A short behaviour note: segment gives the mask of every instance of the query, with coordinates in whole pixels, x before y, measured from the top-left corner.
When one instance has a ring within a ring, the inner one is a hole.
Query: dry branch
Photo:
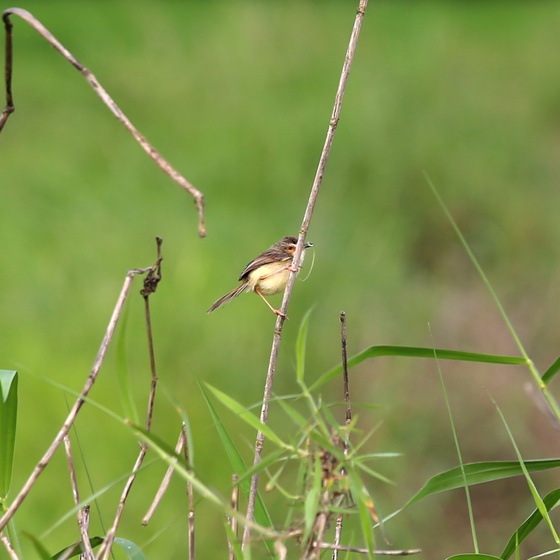
[[[278,316],[275,326],[271,351],[265,384],[260,420],[264,424],[268,422],[269,402],[271,397],[283,326],[295,281],[300,264],[305,241],[322,181],[337,126],[339,121],[344,93],[367,5],[368,0],[360,0],[337,90],[333,109],[324,145],[322,151],[300,230],[296,249],[292,263],[292,271],[288,280],[280,310],[282,314]],[[246,517],[249,521],[253,521],[255,504],[259,476],[258,469],[252,477],[247,508]],[[254,453],[253,467],[257,467],[261,460],[264,441],[264,435],[260,430],[256,437]],[[247,524],[244,531],[243,540],[243,549],[248,542],[250,537],[250,528]]]
[[[11,8],[2,12],[6,35],[5,60],[5,73],[6,105],[0,116],[0,131],[2,130],[9,117],[15,110],[12,88],[13,50],[12,30],[13,25],[10,19],[11,15],[19,16],[36,31],[75,68],[79,71],[113,114],[133,136],[144,150],[169,177],[192,196],[198,211],[198,232],[201,237],[206,237],[206,232],[204,218],[204,195],[197,189],[172,166],[147,140],[134,126],[99,82],[92,72],[78,61],[30,12],[19,8]]]

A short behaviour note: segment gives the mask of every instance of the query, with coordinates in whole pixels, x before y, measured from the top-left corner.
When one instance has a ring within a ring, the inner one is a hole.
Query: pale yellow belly
[[[263,295],[273,295],[278,293],[284,289],[288,280],[290,271],[285,268],[290,265],[288,261],[267,264],[252,272],[248,276],[248,285],[250,290],[254,291],[256,287]]]

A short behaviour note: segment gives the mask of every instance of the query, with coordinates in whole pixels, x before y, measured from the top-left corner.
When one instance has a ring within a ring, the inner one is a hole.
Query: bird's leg
[[[255,292],[259,295],[274,314],[284,317],[285,319],[289,319],[288,318],[285,314],[278,310],[272,307],[261,292],[260,290],[256,289],[255,288]]]

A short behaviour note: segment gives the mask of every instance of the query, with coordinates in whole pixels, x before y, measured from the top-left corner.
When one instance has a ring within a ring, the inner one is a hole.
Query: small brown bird
[[[297,243],[297,238],[288,236],[273,245],[249,263],[238,278],[242,283],[236,288],[217,300],[209,309],[208,313],[212,312],[243,292],[254,292],[258,294],[275,314],[284,316],[281,312],[273,308],[264,296],[277,294],[285,288],[288,280],[294,255]],[[311,247],[313,243],[304,243],[304,249]],[[301,261],[303,262],[304,252]]]

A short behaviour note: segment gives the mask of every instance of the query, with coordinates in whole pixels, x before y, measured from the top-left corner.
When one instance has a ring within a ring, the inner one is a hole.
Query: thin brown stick
[[[4,514],[0,519],[0,534],[27,496],[41,474],[45,469],[77,418],[78,414],[97,379],[109,345],[113,337],[116,327],[135,276],[139,274],[144,274],[152,268],[138,269],[130,270],[127,274],[105,334],[91,371],[79,396],[58,433],[49,447],[34,469],[22,488]]]
[[[237,474],[232,474],[232,487],[231,506],[234,511],[238,511],[239,499],[239,487],[238,482],[239,478]],[[237,536],[238,522],[236,518],[232,516],[229,520],[232,533],[236,538]],[[228,542],[229,548],[229,560],[235,560],[235,554],[233,544],[230,542]]]
[[[144,299],[145,305],[145,315],[151,374],[151,383],[146,420],[146,430],[150,432],[153,414],[158,377],[157,374],[152,332],[149,300],[149,296],[155,292],[161,279],[161,265],[163,258],[161,252],[162,238],[156,236],[157,256],[154,265],[149,269],[144,281],[143,288],[140,292]],[[112,547],[128,496],[135,481],[138,472],[148,451],[147,443],[142,443],[139,453],[121,496],[113,523],[106,536],[98,552],[97,558],[106,559],[110,556]]]
[[[195,560],[195,521],[194,498],[194,491],[192,483],[189,481],[187,484],[187,490],[189,509],[188,519],[189,547],[189,560]],[[186,465],[190,465],[191,459],[189,455],[189,451],[186,427],[184,423],[181,432],[183,440],[183,451]]]
[[[12,86],[13,51],[12,31],[13,25],[10,19],[11,14],[18,16],[31,26],[38,33],[75,68],[79,71],[88,82],[96,93],[113,114],[133,136],[142,148],[169,177],[192,196],[198,211],[198,232],[200,237],[206,237],[206,232],[204,218],[204,195],[197,189],[172,166],[147,140],[134,126],[105,90],[91,71],[83,65],[28,11],[18,8],[11,8],[2,12],[6,35],[5,60],[5,70],[6,106],[0,116],[0,131],[2,130],[9,117],[15,110],[13,99]]]
[[[271,397],[283,326],[296,277],[300,264],[305,241],[317,198],[319,193],[335,133],[339,120],[344,93],[367,5],[367,0],[360,0],[351,36],[345,58],[337,90],[333,109],[323,149],[320,156],[318,166],[301,226],[297,245],[292,264],[292,270],[287,283],[281,307],[281,312],[276,321],[264,390],[260,421],[264,424],[268,422],[269,402]],[[246,519],[253,521],[256,496],[258,485],[259,475],[258,471],[252,476],[247,508]],[[264,435],[260,430],[256,437],[254,453],[253,467],[257,467],[261,460],[264,443]],[[246,524],[243,537],[243,549],[250,538],[250,527]]]
[[[369,552],[367,548],[338,545],[327,543],[320,543],[317,547],[324,549],[335,549],[340,551],[355,552],[355,553],[368,554]],[[375,550],[373,551],[375,555],[400,556],[404,556],[416,554],[421,553],[421,549],[405,549],[403,550]]]
[[[151,519],[168,488],[172,475],[175,469],[171,466],[169,466],[165,474],[153,500],[147,512],[142,520],[142,526],[147,526]],[[175,448],[175,453],[178,454],[183,450],[185,444],[183,430],[181,430],[178,441]]]
[[[70,478],[73,497],[75,505],[78,506],[77,514],[77,518],[82,540],[82,552],[80,558],[84,560],[94,560],[94,555],[89,536],[89,506],[85,506],[84,508],[80,508],[80,500],[76,474],[74,464],[71,446],[71,441],[68,434],[64,438],[64,443],[65,451],[69,468]],[[71,551],[66,554],[70,555]]]
[[[343,372],[343,389],[345,405],[345,426],[348,428],[352,420],[352,414],[350,402],[350,395],[348,369],[347,346],[346,319],[346,315],[344,311],[340,312],[341,331],[341,348]],[[332,560],[338,560],[338,556],[339,548],[342,536],[343,521],[344,517],[342,513],[339,513],[336,518],[334,541],[334,546],[332,556]],[[348,457],[349,452],[348,433],[346,431],[343,443],[344,456]]]
[[[88,505],[81,509],[78,515],[80,531],[81,533],[83,547],[83,551],[80,560],[93,560],[95,557],[91,544],[89,534],[90,505]]]
[[[9,556],[11,560],[19,560],[19,557],[17,555],[8,538],[4,533],[0,533],[0,540],[6,549]]]

